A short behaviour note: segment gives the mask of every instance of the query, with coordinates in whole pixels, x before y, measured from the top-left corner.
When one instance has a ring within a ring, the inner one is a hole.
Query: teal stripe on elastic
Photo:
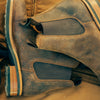
[[[100,21],[97,15],[92,6],[89,2],[88,0],[85,0],[88,4],[92,10],[99,23],[100,25]]]
[[[95,0],[99,6],[100,8],[100,2],[97,0]]]
[[[7,6],[6,17],[6,34],[7,38],[6,36],[7,40],[11,54],[12,58],[13,58],[16,70],[17,75],[18,89],[18,95],[17,93],[18,97],[20,92],[19,89],[20,91],[20,84],[19,75],[18,71],[19,73],[18,69],[15,55],[14,54],[13,49],[10,42],[9,29],[9,20],[10,14],[9,16],[10,10],[10,8],[11,0],[8,0]]]
[[[6,66],[6,73],[5,71],[6,77],[6,88],[7,96],[10,96],[10,67],[8,66]]]

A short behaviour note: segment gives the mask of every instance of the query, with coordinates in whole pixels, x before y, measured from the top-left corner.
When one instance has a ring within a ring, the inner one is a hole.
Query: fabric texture
[[[61,1],[63,0],[25,0],[26,4],[27,13],[28,17],[31,17],[42,12],[43,12],[48,9],[53,7],[53,6],[57,4]]]
[[[35,39],[35,35],[38,33],[34,29],[29,26],[28,22],[31,22],[29,21],[30,20],[26,21],[27,26],[21,24],[21,20],[22,22],[26,16],[25,4],[24,0],[8,0],[7,4],[6,21],[6,29],[5,27],[6,33],[6,37],[9,50],[9,54],[10,64],[15,67],[16,71],[16,80],[14,77],[10,77],[11,74],[15,75],[13,74],[15,73],[10,73],[10,68],[12,68],[8,66],[6,72],[6,76],[8,76],[7,80],[6,81],[6,92],[7,96],[15,96],[23,95],[27,96],[31,95],[35,95],[52,90],[61,89],[68,87],[70,87],[74,85],[72,81],[73,80],[67,80],[64,78],[49,79],[39,79],[33,66],[34,66],[34,63],[38,62],[47,63],[49,63],[44,66],[44,64],[39,64],[41,68],[45,68],[43,70],[45,71],[46,68],[44,67],[51,67],[52,69],[51,65],[51,63],[53,67],[58,68],[63,66],[66,70],[66,72],[70,69],[66,69],[65,67],[74,68],[80,63],[76,61],[76,60],[70,57],[60,53],[44,50],[39,49],[34,46],[34,44],[32,44]],[[14,82],[12,83],[16,83],[17,88],[15,92],[14,86],[13,88],[12,85],[10,85],[13,80]],[[68,79],[70,79],[71,75],[69,72]],[[62,73],[65,71],[64,69]],[[32,40],[33,40],[32,43],[31,40]],[[59,73],[57,74],[58,76],[59,74]],[[43,75],[42,72],[41,74]],[[16,81],[17,78],[17,83]],[[60,72],[60,70],[58,71]],[[56,74],[56,72],[54,73]],[[64,75],[63,77],[65,77]],[[10,13],[11,12],[13,13]],[[30,41],[30,44],[29,42]],[[8,74],[10,75],[7,75]],[[66,76],[67,78],[67,75]],[[66,80],[63,80],[64,79]]]

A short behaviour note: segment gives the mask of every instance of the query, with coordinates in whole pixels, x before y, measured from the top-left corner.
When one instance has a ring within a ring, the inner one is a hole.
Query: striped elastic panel
[[[18,92],[18,87],[17,76],[15,66],[6,66],[6,92],[7,96],[17,96]]]
[[[100,31],[100,2],[97,0],[83,0],[83,1],[86,5],[90,12],[93,17],[94,20]]]

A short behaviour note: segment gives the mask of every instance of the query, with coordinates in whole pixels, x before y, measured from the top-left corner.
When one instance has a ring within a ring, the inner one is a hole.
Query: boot
[[[25,0],[26,5],[26,9],[28,18],[33,17],[31,16],[35,16],[37,17],[36,15],[38,14],[43,15],[39,13],[45,13],[49,11],[50,9],[54,9],[52,8],[58,5],[58,4],[62,2],[62,0],[40,0],[42,1],[36,0]],[[97,78],[97,77],[93,71],[87,67],[80,63],[78,67],[74,69],[73,68],[72,75],[72,79],[74,82],[74,84],[79,84],[75,81],[80,78],[81,78],[81,80],[94,84],[99,85],[100,83]],[[34,23],[37,27],[38,30],[42,31],[43,31],[43,29],[41,30],[42,26],[41,28],[41,25],[37,25],[35,24],[40,24],[35,22],[35,21],[31,21],[33,22],[29,22],[34,25]],[[68,25],[67,27],[68,33],[70,30],[70,34],[72,34],[72,32],[75,33],[77,29],[74,29],[75,27],[75,25],[73,29],[68,28]],[[53,29],[54,32],[55,29],[53,28],[55,28],[54,25],[51,26],[47,28],[50,28],[47,33],[46,31],[45,33],[47,34],[49,32],[50,32],[49,34],[52,34],[51,30]],[[58,33],[59,32],[57,28],[56,29],[57,29],[56,32],[53,33],[53,35]],[[71,13],[71,11],[69,8],[69,12]],[[80,29],[81,30],[82,30],[81,26]],[[48,27],[46,26],[45,24],[46,28]],[[61,30],[60,31],[61,33]]]
[[[20,23],[24,18],[26,14],[25,11],[25,5],[23,0],[19,3],[19,1],[15,0],[8,0],[7,6],[6,17],[6,37],[9,49],[10,64],[13,66],[7,66],[6,69],[6,92],[7,96],[31,95],[35,95],[38,94],[52,90],[61,89],[73,85],[73,82],[76,85],[80,84],[81,80],[81,76],[82,78],[84,77],[85,81],[91,79],[88,82],[100,85],[100,82],[98,82],[97,78],[93,73],[92,71],[86,68],[85,72],[83,67],[83,70],[81,65],[81,70],[77,68],[76,68],[79,64],[79,62],[72,58],[66,55],[60,53],[44,50],[39,49],[36,43],[35,43],[37,36],[38,32],[41,36],[41,33],[43,33],[43,30],[41,24],[30,19],[26,20],[27,21],[20,24]],[[83,73],[87,74],[85,76],[85,78]],[[81,28],[79,23],[78,27]],[[16,6],[15,7],[16,4],[21,4]],[[80,78],[80,72],[82,73]],[[76,31],[74,30],[77,34],[77,29]],[[73,32],[69,32],[72,34],[73,34]],[[20,12],[19,10],[18,8],[20,8]],[[59,34],[57,33],[57,35],[61,35]],[[15,6],[14,8],[12,7]],[[24,34],[19,34],[22,33]],[[67,34],[62,34],[65,35]],[[77,69],[72,69],[75,68]],[[88,79],[87,77],[88,74]],[[32,53],[33,51],[33,55]]]
[[[23,96],[36,95],[44,92],[46,93],[52,90],[56,90],[61,89],[68,87],[70,87],[74,85],[72,80],[71,79],[72,68],[74,68],[78,66],[79,64],[79,62],[72,58],[63,54],[51,51],[44,50],[38,49],[37,45],[34,43],[38,30],[31,27],[27,25],[27,26],[20,24],[21,22],[25,17],[26,20],[26,15],[25,4],[24,0],[9,0],[7,1],[6,16],[6,29],[5,27],[6,33],[6,38],[9,50],[9,54],[10,64],[12,66],[6,66],[6,95],[9,96],[18,96],[25,95]],[[29,23],[27,19],[27,24]],[[34,40],[33,42],[33,38],[34,36]]]
[[[53,8],[48,10],[43,13],[37,15],[32,18],[37,22],[41,22],[40,23],[43,28],[43,33],[37,35],[36,40],[36,45],[37,45],[39,49],[43,49],[57,52],[62,53],[69,56],[74,58],[90,68],[97,76],[100,81],[100,63],[99,58],[100,60],[100,53],[99,55],[100,49],[100,35],[100,11],[99,13],[100,8],[100,6],[99,8],[100,2],[97,0],[64,0],[61,2]]]

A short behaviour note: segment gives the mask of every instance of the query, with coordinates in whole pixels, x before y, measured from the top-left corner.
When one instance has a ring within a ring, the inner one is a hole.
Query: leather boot
[[[20,24],[20,23],[26,16],[25,4],[24,0],[9,0],[7,1],[6,16],[6,29],[5,27],[6,33],[6,37],[9,50],[9,54],[10,64],[12,66],[7,66],[6,69],[6,95],[9,96],[31,95],[36,95],[45,92],[45,93],[51,90],[63,89],[64,88],[73,86],[73,82],[71,79],[71,75],[72,69],[70,68],[74,68],[78,66],[79,62],[72,58],[63,54],[51,51],[43,50],[37,48],[37,44],[36,46],[33,41],[33,36],[34,38],[34,42],[37,34],[37,29],[35,28],[36,29],[31,28],[33,27],[27,26],[26,27]],[[26,23],[28,24],[29,22],[27,21]]]
[[[25,0],[26,5],[26,9],[28,18],[33,17],[31,16],[36,16],[37,14],[44,13],[48,12],[49,10],[54,8],[55,7],[60,3],[63,1],[61,0],[40,0],[42,1],[38,0]],[[78,67],[74,69],[73,68],[72,74],[73,72],[72,77],[72,79],[76,81],[76,77],[79,77],[77,78],[82,77],[80,78],[84,81],[98,85],[100,84],[100,83],[97,78],[97,77],[93,71],[90,71],[92,70],[86,67],[84,67],[84,65],[80,63]],[[51,30],[51,25],[50,27],[46,26],[45,24],[46,28],[48,27],[49,30],[48,31],[52,33],[49,34],[49,35],[53,33],[50,31],[53,29],[54,32],[54,28],[55,28],[53,24],[52,27],[52,28]],[[68,33],[70,29],[71,31],[72,31],[73,30],[73,32],[75,35],[74,31],[76,32],[75,30],[77,30],[77,28],[75,29],[73,29],[71,30],[70,27],[68,29],[68,25],[67,27]],[[53,35],[57,34],[59,31],[56,27],[57,30],[56,31]],[[73,12],[71,11],[73,10],[69,9],[68,8],[69,12]],[[38,29],[42,27],[39,27],[37,26]],[[45,32],[43,33],[47,34],[48,32],[47,33]],[[81,26],[80,29],[82,29]],[[75,81],[74,84],[76,83]],[[73,27],[75,28],[75,26]],[[76,1],[77,3],[77,0]],[[100,3],[100,0],[99,1]],[[71,35],[71,32],[70,33]]]
[[[64,0],[61,2],[53,8],[46,11],[33,17],[34,20],[41,23],[41,24],[43,28],[43,32],[42,34],[38,34],[36,40],[36,46],[37,44],[38,48],[48,50],[57,52],[62,53],[69,56],[74,58],[90,68],[97,76],[99,80],[100,78],[100,63],[99,58],[100,60],[100,53],[99,55],[100,49],[100,26],[100,11],[99,13],[100,7],[100,2],[97,0]]]

